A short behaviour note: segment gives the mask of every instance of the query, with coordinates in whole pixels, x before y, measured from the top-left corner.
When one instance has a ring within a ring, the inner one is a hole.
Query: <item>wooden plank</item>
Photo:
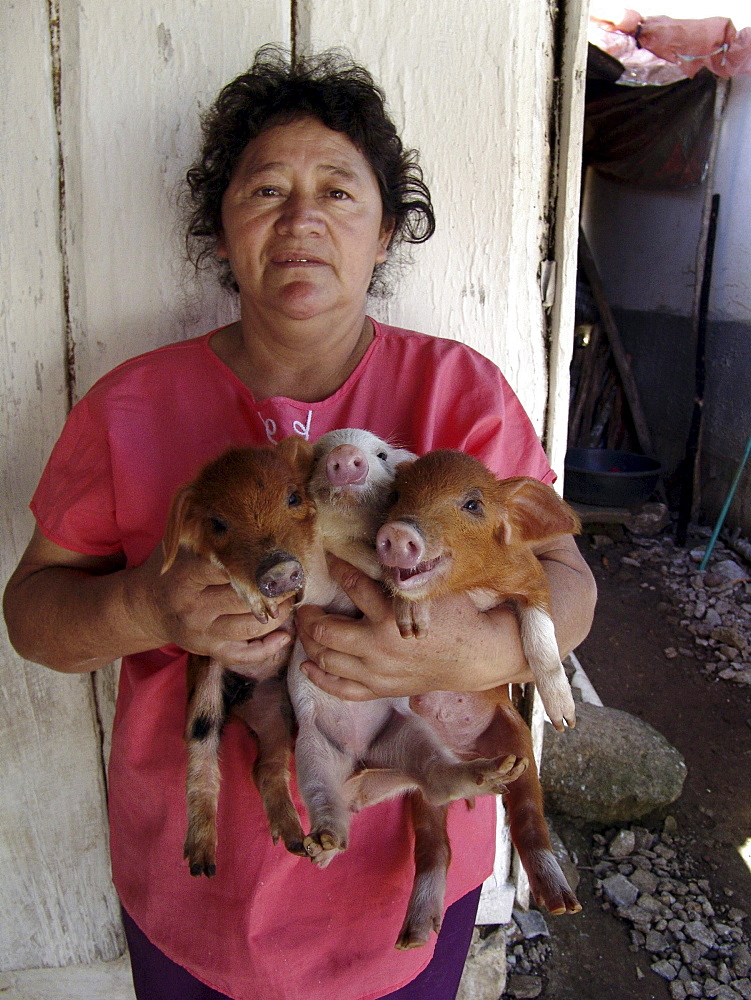
[[[129,355],[208,328],[229,311],[225,299],[208,284],[193,284],[182,268],[182,250],[175,224],[175,185],[193,157],[199,112],[231,76],[245,69],[257,47],[267,41],[289,42],[289,4],[284,0],[257,0],[250,6],[211,0],[198,4],[173,4],[159,0],[114,4],[99,0],[29,0],[0,8],[4,58],[0,63],[2,155],[7,168],[0,251],[3,260],[1,325],[3,462],[0,478],[4,499],[0,567],[3,583],[18,560],[34,525],[26,506],[66,415],[68,392],[66,314],[75,356],[73,395],[78,398],[96,378]],[[108,743],[114,694],[113,671],[98,678],[96,700],[90,676],[68,677],[19,661],[3,636],[0,642],[0,726],[3,732],[3,780],[0,807],[0,850],[5,880],[0,899],[0,969],[16,969],[113,959],[124,947],[118,904],[110,879],[101,739]],[[60,106],[64,177],[60,177],[48,14],[56,19],[59,5]],[[61,222],[60,194],[64,178],[65,214]]]
[[[393,298],[372,303],[374,314],[388,322],[464,341],[498,363],[518,393],[540,435],[544,430],[548,388],[546,321],[540,297],[539,270],[547,250],[551,150],[550,132],[553,85],[553,25],[545,4],[499,4],[489,0],[435,0],[428,9],[421,0],[318,0],[302,6],[300,40],[315,51],[334,45],[345,47],[372,71],[383,88],[406,145],[418,147],[436,210],[437,232],[429,242],[412,250],[413,263],[402,271]],[[384,25],[393,22],[399,30],[384,32]]]
[[[550,193],[551,204],[552,252],[556,267],[553,305],[550,311],[548,407],[545,430],[545,443],[550,464],[560,474],[556,487],[562,494],[564,477],[564,461],[568,440],[570,366],[573,350],[577,264],[576,244],[579,225],[582,159],[582,143],[587,51],[587,37],[589,5],[581,0],[574,0],[558,8],[558,18],[563,20],[557,33],[562,45],[560,56],[561,69],[558,85],[556,119],[558,123],[557,160],[553,189]]]
[[[3,776],[0,811],[0,857],[3,869],[3,890],[0,894],[0,969],[111,958],[123,951],[119,912],[110,880],[100,744],[89,678],[64,676],[23,662],[14,654],[3,631],[0,647],[0,724],[3,737]],[[30,0],[22,4],[4,4],[0,13],[0,32],[5,42],[0,69],[0,131],[6,186],[0,240],[1,276],[0,345],[3,355],[0,412],[3,453],[1,476],[3,496],[0,571],[4,585],[30,535],[33,521],[26,506],[67,410],[62,265],[59,238],[58,154],[53,100],[48,7],[45,0]]]

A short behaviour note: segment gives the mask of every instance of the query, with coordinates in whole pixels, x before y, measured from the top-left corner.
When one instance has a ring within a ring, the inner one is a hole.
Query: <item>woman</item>
[[[350,848],[324,871],[272,844],[249,773],[255,748],[240,724],[231,721],[223,738],[217,874],[211,881],[191,878],[181,858],[185,823],[184,772],[185,650],[209,654],[248,674],[289,641],[286,634],[258,624],[215,566],[183,553],[163,576],[160,543],[171,495],[203,465],[230,445],[262,444],[295,432],[311,440],[336,427],[361,426],[421,453],[439,446],[466,449],[500,474],[554,479],[527,417],[497,368],[463,345],[383,326],[366,316],[366,292],[400,241],[419,242],[433,233],[432,207],[413,154],[404,151],[370,75],[331,56],[288,67],[280,54],[266,48],[249,71],[226,87],[204,121],[204,152],[188,175],[193,209],[188,240],[198,260],[218,260],[222,282],[239,292],[240,321],[196,339],[175,344],[127,362],[103,378],[73,410],[32,501],[38,527],[6,591],[5,606],[11,640],[23,656],[64,672],[89,671],[124,656],[112,745],[109,792],[113,877],[123,905],[138,998],[290,999],[453,998],[468,945],[481,883],[492,869],[494,801],[483,799],[472,813],[460,802],[450,812],[454,850],[447,894],[449,908],[432,962],[433,944],[406,953],[393,950],[412,880],[410,833],[401,802],[383,803],[354,818]],[[481,615],[466,599],[445,600],[428,639],[413,644],[400,639],[388,602],[373,583],[340,563],[334,572],[365,616],[346,623],[315,608],[298,609],[297,619],[314,681],[347,698],[482,688],[529,679],[514,616],[502,608]],[[572,649],[586,634],[592,616],[593,584],[571,538],[538,552],[550,581],[554,619],[562,651]]]

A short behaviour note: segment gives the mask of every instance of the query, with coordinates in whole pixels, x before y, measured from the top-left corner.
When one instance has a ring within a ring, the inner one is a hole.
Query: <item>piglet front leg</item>
[[[554,727],[559,731],[564,731],[564,721],[572,728],[576,725],[575,706],[569,682],[560,659],[553,623],[546,609],[533,606],[516,607],[520,628],[521,643],[544,707]]]
[[[428,634],[430,619],[430,600],[413,601],[400,597],[394,597],[393,602],[394,615],[400,634],[403,638],[421,638]]]

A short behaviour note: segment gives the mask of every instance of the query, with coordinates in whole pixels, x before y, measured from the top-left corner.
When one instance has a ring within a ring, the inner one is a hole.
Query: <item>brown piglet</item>
[[[313,458],[312,446],[294,435],[274,447],[232,449],[206,466],[194,481],[181,489],[173,501],[164,538],[163,573],[173,564],[180,546],[224,569],[234,589],[261,623],[277,618],[280,603],[291,596],[301,596],[307,579],[326,572],[324,555],[317,536],[315,507],[306,489]],[[286,671],[290,648],[254,669],[255,678],[228,669],[207,655],[188,655],[188,700],[185,738],[188,752],[187,794],[188,826],[184,850],[192,875],[216,874],[217,808],[220,781],[219,744],[222,730],[230,712],[238,714],[258,738],[258,750],[253,776],[263,802],[274,842],[281,838],[289,851],[305,857],[301,824],[289,792],[289,769],[293,748],[293,717],[287,689]]]
[[[429,626],[431,598],[465,591],[483,611],[503,603],[510,604],[519,619],[522,645],[548,714],[558,729],[575,724],[573,700],[560,660],[551,619],[546,578],[532,547],[536,542],[579,531],[578,518],[550,487],[530,478],[498,480],[478,460],[458,451],[435,451],[398,470],[394,485],[394,501],[376,539],[377,554],[386,571],[383,579],[395,597],[395,615],[404,637],[424,635]],[[411,708],[433,725],[457,755],[502,758],[509,753],[528,761],[528,767],[505,790],[512,839],[528,877],[535,900],[554,914],[578,912],[581,908],[553,855],[543,811],[542,794],[528,727],[511,703],[507,684],[482,692],[437,692],[410,699]]]

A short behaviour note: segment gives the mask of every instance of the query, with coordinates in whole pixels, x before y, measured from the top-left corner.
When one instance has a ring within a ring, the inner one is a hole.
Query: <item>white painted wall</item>
[[[72,397],[79,398],[99,376],[130,355],[205,330],[229,317],[234,307],[207,282],[195,282],[183,265],[174,205],[176,188],[195,152],[198,111],[209,104],[222,84],[247,67],[260,43],[290,39],[291,6],[288,0],[179,0],[49,0],[28,0],[0,7],[1,143],[6,172],[0,231],[0,348],[3,352],[2,443],[3,534],[0,547],[2,584],[20,555],[32,525],[26,506],[66,414],[68,389],[66,315],[72,356]],[[436,202],[440,230],[429,245],[415,249],[415,267],[406,275],[395,298],[372,306],[386,320],[465,340],[501,364],[542,432],[547,412],[551,439],[565,437],[565,411],[548,407],[548,365],[557,371],[555,392],[563,399],[571,330],[558,331],[574,297],[572,281],[559,282],[551,349],[538,283],[540,265],[548,251],[551,202],[562,196],[555,183],[550,136],[553,64],[551,7],[527,0],[514,6],[483,0],[398,0],[299,0],[301,34],[315,47],[345,43],[382,81],[407,142],[419,146]],[[106,731],[111,718],[112,678],[65,677],[19,661],[3,637],[0,647],[0,706],[4,767],[0,823],[0,849],[5,879],[0,901],[0,969],[111,958],[123,944],[109,876],[100,723]],[[576,215],[574,172],[568,172],[560,226],[551,241],[571,257]],[[48,12],[59,16],[62,93],[58,138],[54,109]],[[574,139],[561,154],[576,162],[576,116],[567,109]],[[59,201],[58,152],[64,165],[65,201]],[[569,23],[581,21],[581,4],[568,4]],[[569,86],[566,101],[575,104],[577,87]]]
[[[393,30],[383,33],[383,0],[359,0],[353,17],[351,0],[310,5],[308,37],[313,50],[342,43],[364,64],[376,67],[405,142],[421,150],[437,216],[438,232],[427,244],[414,250],[415,265],[404,277],[395,300],[373,307],[385,321],[469,342],[503,368],[541,433],[546,399],[546,360],[542,332],[544,325],[537,271],[547,230],[545,215],[549,184],[549,109],[552,97],[552,50],[550,24],[535,4],[506,5],[487,0],[461,4],[446,0],[431,3],[429,18],[423,0],[402,0]],[[509,38],[524,39],[510,53]]]
[[[0,814],[0,859],[4,885],[0,895],[0,968],[63,964],[114,956],[123,947],[117,905],[110,883],[101,752],[93,707],[93,690],[87,678],[68,678],[20,661],[12,652],[3,633],[0,642],[0,734],[3,768]],[[0,140],[6,172],[3,183],[3,223],[0,227],[1,292],[0,297],[0,349],[3,357],[0,399],[2,509],[3,529],[0,539],[0,570],[4,584],[31,533],[32,521],[26,505],[66,411],[61,258],[59,253],[57,159],[47,7],[45,0],[2,6],[0,28],[3,50],[0,60]]]
[[[720,138],[717,158],[715,190],[721,194],[710,303],[710,318],[714,320],[734,320],[746,323],[751,323],[751,177],[751,77],[738,77],[732,81],[731,90]]]

